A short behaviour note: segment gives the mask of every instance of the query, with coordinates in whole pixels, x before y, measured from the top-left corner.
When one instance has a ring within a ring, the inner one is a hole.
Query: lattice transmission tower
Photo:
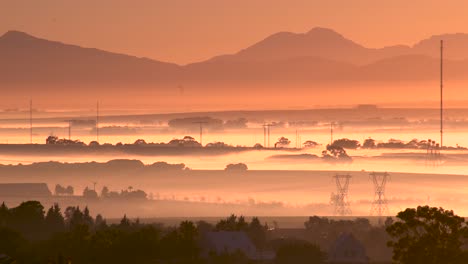
[[[335,206],[334,214],[340,216],[351,215],[351,211],[350,204],[348,198],[348,193],[350,180],[352,176],[348,174],[337,174],[333,177],[335,180],[337,193],[331,193],[331,204]]]
[[[373,172],[369,174],[374,186],[374,199],[372,203],[371,210],[371,215],[377,215],[379,224],[383,223],[382,217],[387,214],[388,215],[389,213],[387,200],[385,196],[385,188],[390,176],[387,172]]]

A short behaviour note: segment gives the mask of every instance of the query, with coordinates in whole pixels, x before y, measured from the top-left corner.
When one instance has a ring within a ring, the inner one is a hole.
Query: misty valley
[[[468,32],[468,1],[338,1],[273,1],[261,0],[239,1],[145,1],[111,0],[89,1],[22,0],[0,2],[0,264],[399,264],[468,264],[468,119]]]

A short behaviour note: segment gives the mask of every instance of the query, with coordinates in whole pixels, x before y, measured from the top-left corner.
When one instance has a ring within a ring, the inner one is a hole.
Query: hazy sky
[[[316,26],[332,28],[345,36],[369,47],[379,47],[396,44],[413,44],[419,40],[434,34],[464,32],[468,32],[468,0],[391,0],[386,1],[366,0],[222,0],[18,0],[0,0],[0,34],[12,29],[23,31],[44,38],[117,52],[183,64],[209,58],[216,55],[236,52],[278,31],[305,32]]]

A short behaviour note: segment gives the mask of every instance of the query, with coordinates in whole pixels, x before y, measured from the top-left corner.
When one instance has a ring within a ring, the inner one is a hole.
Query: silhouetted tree
[[[205,146],[207,147],[212,148],[226,148],[230,147],[229,145],[223,142],[214,142],[213,143],[209,143]]]
[[[235,164],[228,164],[225,169],[225,171],[232,172],[244,172],[248,170],[248,168],[246,164],[242,163],[239,163]]]
[[[83,223],[91,228],[92,227],[94,226],[94,219],[91,217],[88,207],[86,206],[83,211]]]
[[[53,234],[54,233],[61,232],[65,230],[65,221],[60,209],[59,205],[56,203],[52,206],[51,206],[47,212],[45,219],[45,224],[46,228],[49,232]]]
[[[65,221],[67,225],[68,225],[70,229],[73,229],[79,226],[85,225],[84,217],[83,213],[80,209],[78,205],[77,207],[69,206],[71,207],[67,207],[64,214],[65,214]]]
[[[11,219],[10,223],[11,227],[18,231],[28,238],[36,238],[40,237],[43,232],[44,220],[44,208],[40,202],[36,201],[28,201],[22,203],[17,207],[11,209]]]
[[[423,263],[428,264],[435,263],[467,263],[468,259],[467,252],[463,252],[462,246],[463,240],[468,236],[468,229],[463,218],[455,215],[453,211],[444,210],[443,208],[438,208],[426,206],[418,206],[416,209],[410,208],[398,213],[397,218],[400,220],[387,227],[387,231],[392,238],[388,245],[393,248],[393,260],[397,263],[407,264],[414,263]]]
[[[55,195],[73,195],[74,191],[73,187],[72,186],[64,187],[59,184],[58,183],[55,187]]]
[[[67,186],[66,190],[65,191],[66,194],[69,195],[73,195],[74,193],[74,188],[71,186]]]
[[[86,145],[82,142],[78,140],[62,139],[60,139],[56,136],[52,136],[52,135],[46,138],[46,144],[51,145],[77,145],[84,146]]]
[[[8,224],[10,220],[11,214],[8,208],[4,202],[2,202],[2,204],[0,207],[0,227],[6,227]]]
[[[320,145],[320,144],[316,142],[311,140],[308,140],[304,142],[303,145],[304,148],[314,148]]]
[[[252,242],[257,248],[257,249],[261,250],[265,248],[267,243],[267,236],[268,226],[266,225],[262,225],[257,217],[253,217],[249,225],[248,224],[247,234],[252,241]]]
[[[174,139],[169,142],[168,145],[178,147],[201,147],[201,144],[194,139],[194,138],[190,136],[186,136],[182,139]]]
[[[322,151],[322,157],[327,161],[348,162],[352,161],[352,158],[346,153],[345,149],[339,146],[331,145],[327,145],[326,150]]]
[[[377,144],[377,148],[392,148],[399,149],[406,148],[406,144],[403,141],[395,139],[389,139],[388,142],[382,142]]]
[[[260,149],[264,148],[263,145],[259,144],[261,143],[257,143],[252,147],[255,149]]]
[[[237,216],[233,214],[232,215],[225,219],[220,220],[215,226],[216,230],[221,231],[238,231],[240,230],[239,227],[237,220]]]
[[[213,231],[214,227],[213,225],[205,221],[201,220],[202,221],[198,221],[196,225],[197,225],[197,229],[200,235],[201,234],[205,234],[205,233]]]
[[[366,139],[363,143],[362,147],[367,149],[371,149],[376,147],[376,144],[374,139],[370,138]]]
[[[58,137],[56,136],[50,135],[52,136],[48,136],[46,139],[46,144],[56,144],[57,140],[58,142]]]
[[[142,139],[137,139],[134,143],[134,145],[147,145],[146,141]]]
[[[107,223],[106,221],[101,214],[97,214],[95,220],[95,228],[98,230],[102,229],[107,228]]]
[[[101,191],[101,197],[104,198],[109,197],[109,190],[107,186],[104,186]]]
[[[88,146],[93,147],[95,147],[100,146],[99,142],[95,141],[91,141]]]
[[[326,253],[322,252],[320,248],[316,245],[310,243],[306,241],[296,240],[283,240],[278,243],[276,251],[276,262],[274,263],[281,264],[318,264],[325,263],[326,259]]]
[[[279,138],[277,142],[276,142],[274,146],[276,147],[274,148],[281,148],[289,146],[291,142],[288,138],[282,137],[280,138]]]
[[[0,250],[1,254],[6,254],[11,257],[19,257],[21,254],[21,248],[25,246],[27,242],[20,233],[12,229],[4,227],[0,227]],[[0,260],[0,263],[4,263],[7,264],[11,263],[12,264],[17,263],[13,259],[9,259],[5,258],[7,260]]]
[[[346,149],[356,149],[360,147],[360,145],[359,141],[355,140],[348,139],[346,138],[342,138],[344,139],[340,139],[333,141],[332,146],[337,146]]]
[[[127,217],[125,213],[124,215],[120,222],[119,227],[124,228],[129,228],[131,226],[131,222],[130,221]]]
[[[87,199],[97,199],[98,197],[98,195],[96,191],[94,190],[92,190],[87,187],[86,187],[83,192],[83,197]]]

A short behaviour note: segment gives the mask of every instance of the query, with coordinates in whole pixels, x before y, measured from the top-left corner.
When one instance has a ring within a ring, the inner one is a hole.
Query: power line
[[[442,149],[443,145],[443,40],[441,40],[440,43],[440,146]]]

